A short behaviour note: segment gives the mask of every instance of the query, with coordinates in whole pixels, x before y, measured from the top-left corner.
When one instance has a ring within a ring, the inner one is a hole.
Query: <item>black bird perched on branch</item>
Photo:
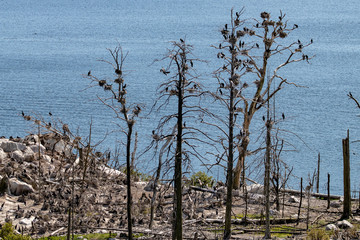
[[[88,75],[89,77],[91,74],[91,70],[89,70]]]
[[[184,41],[181,37],[180,39],[180,42],[183,43],[184,43]]]
[[[170,72],[171,71],[167,71],[163,68],[159,70],[161,71],[159,72],[161,72],[165,75],[169,74]]]
[[[23,111],[22,110],[22,115],[24,118],[25,115]]]
[[[53,113],[49,112],[49,115],[52,116],[52,114]]]
[[[283,112],[282,115],[283,120],[285,120],[285,114]]]

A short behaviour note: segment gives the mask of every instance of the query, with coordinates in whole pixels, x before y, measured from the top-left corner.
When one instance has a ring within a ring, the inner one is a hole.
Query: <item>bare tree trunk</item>
[[[174,199],[174,226],[173,239],[180,240],[182,239],[182,141],[183,119],[183,85],[183,79],[182,71],[179,75],[179,79],[177,88],[178,92],[178,103],[177,134],[177,143],[175,157],[175,161],[174,184],[174,192],[175,190]],[[183,61],[186,59],[182,59]]]
[[[271,132],[272,124],[270,119],[269,118],[269,111],[268,113],[268,119],[266,125],[267,129],[266,140],[266,149],[265,170],[264,188],[265,192],[265,213],[266,223],[265,234],[264,238],[267,239],[271,239],[270,226],[270,175],[270,164],[271,138]]]
[[[131,167],[132,171],[134,169],[135,161],[135,157],[137,149],[138,139],[138,134],[136,131],[135,136],[134,149],[131,156]]]
[[[127,143],[126,148],[126,159],[127,179],[127,206],[128,234],[128,239],[132,240],[133,238],[132,225],[132,213],[131,215],[132,203],[131,184],[131,158],[130,160],[131,154],[131,143],[132,127],[133,127],[132,123],[128,123]]]
[[[316,186],[316,192],[319,193],[319,184],[320,170],[320,153],[318,153],[318,165],[317,172],[317,176],[316,181],[317,179]]]
[[[342,139],[343,151],[343,161],[344,167],[343,171],[344,185],[344,199],[343,212],[342,219],[347,219],[350,217],[351,213],[351,202],[350,181],[350,165],[349,136],[349,129],[347,132],[347,137],[346,139]]]

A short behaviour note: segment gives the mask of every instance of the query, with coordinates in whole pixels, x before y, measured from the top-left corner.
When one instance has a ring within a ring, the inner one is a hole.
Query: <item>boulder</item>
[[[257,194],[255,193],[253,194],[249,194],[249,197],[248,202],[251,204],[260,204],[264,203],[265,199],[265,196],[261,194]]]
[[[32,151],[31,147],[27,147],[25,150],[23,156],[24,154],[24,160],[30,162],[34,160],[35,158],[35,154],[33,150]]]
[[[16,142],[11,141],[7,139],[1,139],[0,142],[0,148],[1,148],[6,152],[12,152],[17,150],[24,151],[26,149],[26,145],[22,143]]]
[[[39,142],[39,138],[38,135],[31,135],[33,134],[29,135],[24,138],[24,142],[28,143],[29,144],[35,144]]]
[[[3,151],[3,149],[0,149],[0,163],[8,157],[8,154]]]
[[[35,220],[35,216],[31,216],[30,218],[25,218],[19,221],[19,224],[24,225],[26,226],[24,227],[30,227],[32,226],[32,222]]]
[[[45,145],[46,149],[53,150],[59,153],[63,153],[67,156],[71,155],[70,154],[70,152],[71,148],[70,145],[66,144],[66,142],[62,140],[58,140],[54,138],[50,138],[45,140]]]
[[[339,228],[334,224],[328,224],[327,226],[326,224],[325,230],[336,230]]]
[[[144,188],[145,192],[146,191],[152,192],[154,189],[154,181],[149,181],[148,183]],[[161,189],[160,188],[159,184],[157,184],[157,190]]]
[[[126,174],[118,170],[110,168],[106,166],[101,166],[100,169],[101,170],[106,174],[110,175],[111,176],[115,177],[119,176],[126,177]]]
[[[253,184],[246,187],[247,188],[247,192],[250,193],[263,194],[264,192],[264,186],[260,184]]]
[[[34,190],[32,186],[15,178],[10,178],[9,181],[9,188],[11,193],[18,196],[23,194],[27,195],[26,194],[34,192]]]
[[[36,145],[32,145],[30,146],[31,150],[35,153],[38,153],[39,149],[39,145],[37,143]],[[46,149],[41,143],[40,146],[40,153],[44,154]]]
[[[278,211],[275,209],[270,209],[269,213],[271,217],[272,216],[278,216],[280,214],[279,211]]]
[[[294,196],[290,196],[289,200],[287,200],[291,203],[298,203],[301,201],[299,199]]]
[[[349,222],[346,220],[341,220],[343,221],[339,221],[336,223],[337,227],[341,228],[342,229],[346,229],[353,228],[353,225]]]
[[[330,203],[330,207],[336,208],[340,208],[341,206],[341,202],[337,201],[333,201]]]
[[[22,163],[25,159],[25,157],[22,151],[18,150],[16,150],[10,153],[11,158],[17,161],[18,162]]]

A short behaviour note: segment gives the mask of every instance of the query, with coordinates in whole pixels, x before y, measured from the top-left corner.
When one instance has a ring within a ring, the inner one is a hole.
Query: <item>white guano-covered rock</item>
[[[24,151],[26,149],[26,145],[22,143],[17,142],[13,142],[7,139],[0,139],[0,148],[4,150],[6,152],[12,152],[17,150]]]
[[[327,226],[326,224],[325,230],[336,230],[339,228],[334,224],[328,224]]]
[[[300,201],[297,197],[293,196],[290,196],[289,200],[287,200],[291,203],[299,203]]]
[[[253,194],[249,194],[249,200],[248,200],[250,204],[260,204],[264,203],[265,199],[265,196],[261,194],[257,194],[255,193]]]
[[[11,193],[18,196],[19,195],[26,194],[34,192],[34,190],[32,186],[15,178],[10,178],[9,181],[9,189]]]
[[[106,166],[101,166],[100,169],[101,170],[105,173],[109,175],[114,177],[121,176],[126,177],[126,174],[118,170],[110,168]]]
[[[342,229],[346,229],[353,228],[353,225],[349,222],[346,220],[341,220],[343,221],[339,221],[336,223],[337,227],[341,228]]]
[[[35,153],[38,153],[39,149],[39,145],[37,143],[36,145],[32,145],[30,146],[31,150]],[[46,149],[41,143],[40,145],[40,153],[43,154],[44,154]]]
[[[29,147],[27,147],[24,152],[23,151],[25,161],[26,161],[30,162],[34,160],[35,156],[35,154],[31,148]]]
[[[263,194],[264,192],[264,186],[260,184],[253,184],[246,187],[247,188],[247,192],[250,193]]]
[[[1,149],[0,150],[0,163],[8,157],[8,154],[6,153]]]
[[[22,151],[18,150],[14,151],[10,153],[11,158],[17,161],[18,162],[23,162],[25,159],[25,157]]]
[[[33,224],[31,223],[36,219],[34,218],[36,217],[32,216],[29,218],[25,218],[19,221],[19,224],[24,225],[27,227],[29,227]]]

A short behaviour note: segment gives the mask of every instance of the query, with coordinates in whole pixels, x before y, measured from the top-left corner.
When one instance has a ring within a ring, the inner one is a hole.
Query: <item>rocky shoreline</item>
[[[123,172],[111,168],[106,165],[108,159],[104,154],[97,152],[92,152],[86,162],[76,154],[66,140],[52,133],[39,135],[30,135],[23,138],[0,138],[0,225],[11,220],[17,232],[30,235],[36,237],[66,234],[69,220],[69,210],[73,213],[72,221],[75,232],[83,234],[93,232],[118,233],[118,239],[126,239],[126,178]],[[213,189],[208,189],[185,185],[183,198],[184,206],[184,237],[194,239],[220,239],[222,235],[221,231],[225,212],[225,187],[220,183]],[[132,187],[133,214],[134,232],[139,234],[140,239],[171,239],[172,188],[167,184],[160,184],[160,193],[156,201],[156,208],[153,228],[149,230],[150,212],[150,201],[152,194],[152,184],[134,179]],[[256,239],[261,236],[263,227],[263,189],[261,185],[255,184],[247,187],[247,204],[243,191],[234,190],[234,230],[233,239]],[[341,236],[350,233],[359,235],[357,231],[360,220],[356,216],[358,212],[354,205],[354,212],[353,225],[347,222],[338,221],[341,216],[341,200],[332,201],[331,208],[327,210],[326,201],[311,197],[309,219],[311,226],[331,230]],[[292,234],[288,231],[279,231],[289,234],[298,240],[305,237],[307,233],[305,225],[307,201],[303,202],[298,224],[298,215],[299,197],[287,193],[283,195],[284,203],[284,210],[277,211],[273,205],[271,212],[272,224],[280,229],[284,225],[292,227]],[[247,221],[244,221],[245,207],[247,206]]]

